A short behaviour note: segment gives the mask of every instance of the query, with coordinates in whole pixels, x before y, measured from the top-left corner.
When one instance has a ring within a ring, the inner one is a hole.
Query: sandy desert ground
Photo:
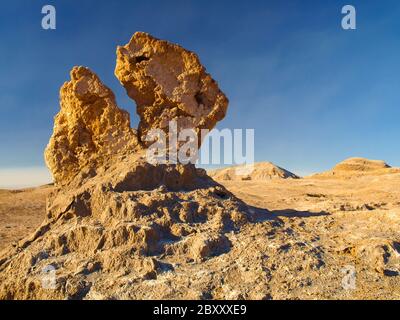
[[[300,179],[273,179],[254,181],[248,180],[242,181],[224,180],[218,181],[230,191],[253,208],[265,212],[265,216],[256,223],[245,225],[241,232],[228,235],[233,247],[229,252],[201,263],[185,265],[176,268],[176,273],[173,277],[175,284],[167,289],[164,285],[171,273],[159,276],[157,280],[145,281],[136,287],[138,298],[158,297],[154,290],[166,289],[161,298],[180,298],[283,299],[400,299],[400,173],[392,172],[387,174],[369,175],[348,178],[338,177],[322,178],[317,176]],[[19,191],[0,191],[0,250],[32,232],[39,225],[45,214],[45,199],[52,187],[47,186],[39,188]],[[207,290],[199,289],[202,283],[210,283],[212,277],[220,282]],[[177,266],[181,265],[173,257],[166,262]],[[187,294],[187,286],[193,289]]]
[[[0,251],[8,245],[20,240],[28,234],[33,232],[40,224],[43,220],[45,215],[46,199],[47,196],[52,189],[52,186],[41,186],[43,187],[18,190],[0,190]]]

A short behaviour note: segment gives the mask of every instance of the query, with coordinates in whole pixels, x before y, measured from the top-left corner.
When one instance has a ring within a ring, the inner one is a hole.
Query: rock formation
[[[348,179],[356,177],[365,176],[376,176],[394,173],[400,173],[400,168],[393,168],[383,161],[379,160],[371,160],[363,158],[350,158],[343,161],[338,164],[331,170],[313,175],[312,178],[339,178]]]
[[[201,262],[229,251],[231,247],[227,234],[240,228],[249,221],[248,207],[225,189],[218,185],[205,175],[201,177],[193,166],[172,165],[168,166],[153,166],[139,159],[128,158],[110,168],[107,174],[98,175],[90,179],[80,188],[64,188],[57,190],[48,200],[47,217],[41,226],[29,237],[22,240],[13,248],[9,248],[0,255],[0,299],[88,299],[133,298],[137,293],[133,285],[157,277],[182,265]],[[56,281],[51,289],[43,285],[47,270],[55,270]],[[177,185],[181,191],[172,191]]]
[[[45,153],[46,161],[55,179],[56,189],[48,199],[46,219],[36,232],[0,254],[0,299],[43,299],[132,298],[138,293],[132,284],[151,279],[182,264],[198,263],[231,250],[231,243],[227,236],[253,219],[254,215],[246,205],[192,164],[152,164],[147,161],[141,137],[151,128],[164,128],[165,121],[176,120],[184,127],[211,128],[225,115],[227,99],[201,65],[196,55],[177,46],[142,33],[136,33],[128,46],[118,49],[116,74],[137,103],[140,117],[139,140],[131,127],[128,113],[118,108],[113,94],[88,68],[76,67],[71,71],[71,80],[61,87],[61,110],[55,119],[54,132]],[[55,280],[50,289],[42,283],[48,271],[54,272]]]
[[[212,178],[218,181],[233,181],[242,180],[261,181],[275,179],[299,179],[300,177],[296,175],[289,171],[277,166],[270,162],[260,162],[262,163],[257,163],[251,166],[247,166],[243,165],[230,167],[221,169],[211,170],[208,173]]]
[[[215,82],[201,64],[196,54],[176,45],[154,38],[146,33],[136,32],[127,46],[118,47],[115,74],[126,89],[129,96],[135,100],[140,118],[138,133],[130,126],[129,114],[116,105],[114,94],[100,80],[96,74],[84,67],[74,67],[71,72],[71,80],[63,85],[60,92],[61,109],[55,120],[54,131],[45,152],[45,159],[57,185],[68,185],[72,180],[81,181],[91,177],[108,168],[111,164],[127,155],[137,153],[152,142],[145,139],[150,129],[161,129],[168,133],[169,121],[176,121],[178,134],[184,128],[193,129],[198,135],[198,147],[201,143],[200,129],[212,129],[218,121],[224,118],[228,104],[228,100]]]
[[[228,100],[216,83],[201,64],[196,54],[174,44],[157,39],[146,33],[136,32],[128,44],[117,49],[117,61],[115,74],[125,88],[129,96],[136,101],[140,121],[138,129],[140,142],[146,143],[145,138],[150,129],[160,128],[167,132],[170,120],[176,121],[179,130],[186,128],[194,129],[198,135],[199,146],[201,142],[199,134],[201,129],[213,129],[216,123],[224,118],[228,104]]]
[[[57,185],[68,185],[78,174],[82,178],[95,175],[98,168],[109,166],[117,158],[127,153],[133,153],[138,147],[136,132],[130,126],[130,118],[128,113],[117,106],[113,92],[102,83],[96,74],[84,67],[74,67],[70,73],[71,80],[63,85],[60,91],[60,103],[61,109],[55,118],[54,131],[45,152],[45,159]]]

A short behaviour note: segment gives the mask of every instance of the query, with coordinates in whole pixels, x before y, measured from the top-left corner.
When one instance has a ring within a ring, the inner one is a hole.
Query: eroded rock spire
[[[172,120],[177,122],[178,132],[185,128],[194,129],[198,136],[199,146],[201,142],[199,134],[201,129],[211,129],[215,127],[216,123],[225,117],[228,104],[228,100],[215,81],[206,71],[196,54],[170,42],[157,39],[146,33],[136,32],[127,45],[117,48],[117,62],[115,72],[116,76],[125,88],[129,96],[136,101],[140,121],[138,131],[140,141],[145,145],[145,137],[150,129],[159,128],[168,133],[168,123]]]
[[[201,64],[196,54],[169,42],[157,39],[146,33],[137,32],[126,46],[118,47],[115,74],[125,88],[129,96],[135,100],[140,118],[138,133],[130,126],[129,114],[117,106],[114,95],[111,90],[104,85],[96,74],[84,67],[74,67],[71,72],[71,80],[65,83],[60,90],[61,110],[55,118],[54,131],[45,152],[45,159],[57,185],[67,185],[78,176],[77,181],[93,176],[104,170],[120,158],[136,152],[151,145],[144,139],[151,129],[159,129],[168,134],[170,121],[175,121],[178,133],[183,129],[193,129],[198,137],[198,148],[201,143],[200,129],[213,129],[219,120],[224,118],[228,104],[227,98]]]
[[[65,82],[60,91],[60,103],[61,109],[55,118],[53,134],[45,151],[45,159],[57,185],[66,185],[78,175],[85,176],[94,175],[98,168],[106,165],[117,157],[129,152],[134,152],[138,147],[136,131],[131,128],[129,114],[117,106],[113,92],[102,83],[97,75],[85,67],[75,67],[70,71],[71,81]]]

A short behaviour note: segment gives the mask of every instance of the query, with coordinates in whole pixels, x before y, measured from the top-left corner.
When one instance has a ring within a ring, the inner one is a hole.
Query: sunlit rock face
[[[170,122],[174,121],[177,135],[185,128],[193,129],[197,140],[196,148],[201,145],[200,129],[212,129],[218,121],[224,118],[229,101],[201,64],[196,54],[169,42],[157,39],[146,33],[137,32],[126,46],[118,47],[115,74],[126,89],[129,96],[135,100],[140,118],[138,132],[131,128],[129,114],[117,106],[113,92],[102,83],[98,76],[86,67],[74,67],[70,73],[71,79],[63,85],[60,91],[60,101],[61,109],[55,118],[54,131],[45,152],[45,159],[57,186],[69,185],[72,180],[81,180],[95,176],[122,158],[149,147],[154,140],[145,138],[151,129],[160,129],[169,134]],[[178,153],[181,144],[178,144]]]
[[[109,165],[117,158],[127,153],[132,153],[139,148],[135,130],[131,128],[129,114],[117,106],[113,92],[102,83],[97,75],[85,67],[74,67],[70,73],[71,79],[63,85],[60,91],[60,103],[61,109],[55,118],[53,134],[45,151],[45,159],[57,185],[67,185],[77,176],[92,176],[96,174],[98,168]]]
[[[170,42],[157,39],[146,33],[136,32],[128,44],[117,48],[117,62],[115,72],[116,76],[125,88],[129,96],[136,101],[138,114],[140,118],[138,139],[145,145],[146,135],[152,128],[161,129],[168,133],[170,120],[176,121],[179,132],[182,128],[189,128],[194,129],[198,136],[199,146],[202,142],[199,135],[201,129],[213,129],[216,123],[224,118],[227,110],[228,100],[215,81],[206,71],[196,54]]]

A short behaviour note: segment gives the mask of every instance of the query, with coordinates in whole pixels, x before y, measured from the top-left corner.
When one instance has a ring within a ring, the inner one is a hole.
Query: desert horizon
[[[0,190],[12,190],[29,189],[43,186],[54,183],[47,167],[36,167],[34,168],[14,168],[0,169],[0,176],[2,184],[0,186]],[[259,161],[253,163],[256,165],[260,163],[270,163],[278,167],[293,173],[299,177],[303,178],[327,171],[334,166],[327,167],[319,173],[317,170],[312,171],[296,170],[291,170],[273,162],[267,161]],[[239,166],[244,164],[223,164],[225,165],[215,166],[210,165],[206,166],[201,166],[195,165],[198,167],[204,169],[208,172],[212,172],[218,170],[227,169],[233,167]],[[349,157],[343,160],[355,158],[364,158],[355,156],[353,157]],[[16,180],[21,182],[15,183]],[[33,178],[29,178],[30,174]],[[368,160],[374,160],[373,158]],[[397,169],[397,166],[393,167]],[[379,160],[385,162],[384,160]],[[27,180],[31,182],[26,182]]]

